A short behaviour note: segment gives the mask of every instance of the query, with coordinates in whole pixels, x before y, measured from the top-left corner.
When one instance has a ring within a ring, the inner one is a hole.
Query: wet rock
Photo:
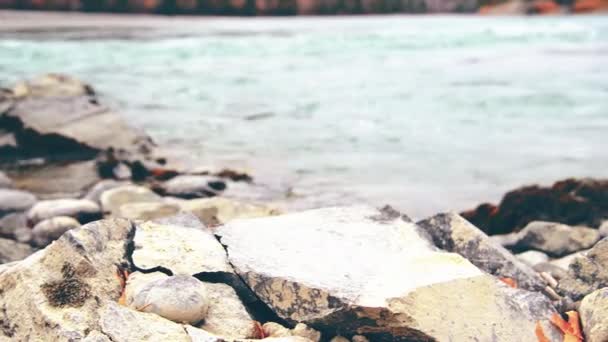
[[[14,186],[13,181],[4,173],[0,171],[0,189],[5,188],[13,188]]]
[[[601,237],[603,238],[608,236],[608,220],[606,221],[604,221],[598,229],[598,231]]]
[[[593,247],[589,251],[574,259],[569,266],[568,273],[570,277],[562,279],[559,283],[558,290],[561,294],[569,297],[576,301],[581,299],[588,294],[596,290],[604,287],[608,287],[608,238],[604,238]]]
[[[219,228],[216,232],[227,249],[230,260],[237,272],[262,300],[282,318],[290,322],[310,324],[329,336],[335,336],[339,330],[343,335],[364,334],[371,338],[394,340],[466,340],[476,338],[480,340],[535,340],[535,321],[540,320],[550,338],[558,338],[558,333],[545,321],[555,312],[547,298],[537,293],[510,288],[491,276],[486,274],[458,254],[441,252],[432,245],[420,228],[398,216],[386,217],[381,211],[367,207],[345,207],[320,209],[287,215],[247,220],[234,220]]]
[[[162,198],[146,187],[133,185],[127,185],[108,190],[103,192],[100,197],[101,206],[103,210],[103,212],[116,216],[120,214],[120,207],[125,204],[129,203],[160,202]]]
[[[90,189],[88,191],[84,197],[84,199],[90,200],[97,203],[97,204],[101,205],[101,201],[100,198],[103,193],[109,190],[123,186],[128,185],[128,183],[114,180],[110,179],[106,179],[98,182]]]
[[[3,292],[0,303],[5,318],[3,322],[10,332],[10,338],[17,341],[36,340],[80,340],[86,337],[91,330],[98,325],[99,317],[98,308],[106,303],[118,300],[121,292],[120,282],[116,275],[117,267],[128,263],[125,258],[128,238],[131,230],[131,223],[125,220],[106,220],[94,222],[67,232],[54,243],[3,271],[0,275],[0,288]]]
[[[516,257],[520,260],[524,262],[528,265],[533,267],[534,266],[541,263],[545,263],[549,261],[549,258],[545,253],[537,251],[532,250],[517,254]]]
[[[28,192],[18,190],[8,189],[0,189],[0,217],[10,213],[26,211],[36,203],[37,199],[34,195]]]
[[[224,249],[211,232],[200,229],[170,225],[166,225],[149,222],[137,225],[134,241],[134,250],[132,258],[135,265],[142,269],[152,269],[159,266],[169,270],[174,274],[186,274],[190,275],[205,272],[233,272],[228,260]]]
[[[559,257],[592,247],[600,238],[598,231],[595,229],[584,227],[572,227],[558,223],[539,221],[535,221],[528,224],[519,234],[519,238],[514,247],[519,250],[528,250],[532,249],[544,252],[551,256]]]
[[[155,280],[148,283],[140,288],[132,297],[132,302],[127,304],[138,311],[154,313],[160,316],[178,323],[185,323],[194,324],[200,322],[206,317],[209,306],[209,301],[206,289],[200,281],[189,275],[176,275]]]
[[[58,216],[42,221],[35,225],[32,231],[32,238],[35,245],[41,247],[45,246],[57,239],[64,233],[69,230],[79,227],[80,223],[72,217],[62,216]]]
[[[453,213],[435,215],[418,223],[432,238],[436,246],[447,251],[460,254],[482,270],[499,277],[506,277],[514,279],[520,287],[532,290],[542,290],[545,286],[544,282],[530,266],[521,261],[503,247],[491,241],[487,235],[457,214]]]
[[[592,342],[601,342],[608,341],[608,287],[600,289],[588,295],[583,299],[579,310],[583,329],[585,337],[585,341]]]
[[[247,203],[231,199],[219,197],[196,199],[180,202],[179,205],[182,211],[190,212],[197,216],[204,223],[209,226],[214,226],[220,224],[229,222],[231,220],[239,218],[252,218],[276,215],[281,212],[277,209],[269,206]]]
[[[17,242],[13,240],[0,238],[0,264],[21,260],[35,252],[29,245]]]
[[[171,216],[177,214],[180,210],[179,206],[172,204],[160,202],[139,202],[137,203],[127,203],[121,206],[119,212],[118,217],[128,218],[134,220],[142,220],[146,221]]]
[[[35,225],[42,221],[55,217],[62,216],[67,216],[77,219],[80,223],[85,223],[100,219],[102,217],[100,207],[95,203],[91,201],[82,199],[58,199],[56,200],[51,200],[41,201],[35,204],[28,212],[28,222],[33,225]]]
[[[27,218],[25,213],[21,213],[17,212],[18,213],[14,213],[8,214],[0,218],[0,236],[5,237],[14,238],[16,230],[22,227],[27,227]]]
[[[571,179],[556,182],[552,187],[527,186],[514,190],[506,194],[498,206],[494,206],[490,204],[482,204],[478,208],[462,213],[465,218],[490,235],[508,233],[526,226],[530,222],[539,220],[564,223],[570,225],[580,225],[596,227],[608,216],[608,180],[592,179]]]
[[[161,184],[156,190],[163,195],[188,199],[217,196],[226,189],[226,183],[222,180],[216,177],[195,175],[180,175],[169,180]]]

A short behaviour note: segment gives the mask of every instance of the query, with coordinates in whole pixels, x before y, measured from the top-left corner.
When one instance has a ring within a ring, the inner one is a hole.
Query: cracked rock
[[[168,224],[161,224],[150,222],[137,225],[134,241],[134,251],[132,257],[133,262],[139,269],[151,269],[159,267],[169,270],[174,274],[186,274],[191,275],[203,272],[233,272],[228,260],[224,249],[212,233],[205,230]]]
[[[440,251],[433,246],[419,227],[396,216],[391,218],[385,217],[376,209],[363,206],[320,209],[273,217],[231,221],[217,230],[223,244],[227,246],[229,257],[237,272],[263,301],[282,318],[292,323],[306,323],[332,337],[339,332],[346,335],[363,334],[374,340],[500,340],[535,341],[535,322],[540,320],[550,340],[559,340],[559,334],[547,321],[555,312],[549,300],[541,294],[510,288],[491,276],[484,273],[460,255]]]

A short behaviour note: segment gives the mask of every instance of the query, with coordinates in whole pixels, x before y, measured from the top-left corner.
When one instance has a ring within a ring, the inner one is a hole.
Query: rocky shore
[[[254,15],[318,15],[408,13],[472,13],[479,12],[485,14],[539,14],[562,13],[583,13],[608,10],[608,3],[604,0],[498,0],[407,0],[403,1],[387,0],[347,0],[343,1],[327,0],[297,0],[285,1],[263,0],[153,0],[149,1],[135,0],[125,0],[121,1],[109,0],[0,0],[0,9],[13,9],[125,13],[143,13],[173,15],[180,14],[253,16]]]
[[[249,203],[229,196],[231,186],[250,187],[252,177],[232,170],[194,171],[181,169],[161,154],[150,138],[129,128],[118,114],[101,104],[92,87],[64,75],[48,75],[4,89],[0,98],[0,148],[2,152],[0,186],[0,341],[243,341],[252,340],[316,342],[413,341],[575,341],[603,342],[608,340],[608,181],[584,179],[560,181],[550,188],[524,187],[507,194],[499,205],[486,204],[464,213],[441,213],[417,222],[388,206],[381,208],[362,206],[335,207],[288,213],[267,204]]]

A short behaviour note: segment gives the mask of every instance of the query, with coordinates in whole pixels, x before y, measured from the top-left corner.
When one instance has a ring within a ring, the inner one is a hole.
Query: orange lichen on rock
[[[126,282],[129,275],[129,271],[119,268],[117,268],[116,272],[116,276],[120,283],[121,289],[121,294],[117,302],[121,305],[126,305]]]
[[[263,339],[267,337],[265,332],[261,323],[257,321],[254,321],[254,338],[257,339]]]
[[[500,282],[501,281],[507,285],[513,288],[518,288],[518,286],[517,281],[511,278],[503,277],[504,278],[499,278]]]
[[[569,311],[565,313],[568,317],[568,321],[564,320],[560,314],[554,314],[551,318],[551,323],[557,327],[564,335],[563,342],[584,342],[584,340],[580,324],[580,320],[578,312],[574,311]],[[539,321],[536,325],[536,335],[539,342],[548,342],[549,340],[544,333],[543,329]]]

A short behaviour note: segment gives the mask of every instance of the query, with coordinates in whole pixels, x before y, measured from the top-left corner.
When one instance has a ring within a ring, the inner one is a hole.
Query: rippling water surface
[[[546,184],[567,176],[608,176],[608,17],[493,18],[436,16],[422,17],[392,16],[378,17],[249,19],[202,19],[195,25],[183,23],[142,28],[58,30],[52,33],[24,32],[0,36],[0,82],[7,83],[47,71],[71,73],[92,83],[114,107],[120,108],[134,125],[144,128],[159,142],[178,148],[183,154],[206,163],[245,167],[289,206],[298,208],[343,203],[391,204],[417,217],[442,210],[466,208],[486,200],[497,201],[505,190],[534,181]]]

